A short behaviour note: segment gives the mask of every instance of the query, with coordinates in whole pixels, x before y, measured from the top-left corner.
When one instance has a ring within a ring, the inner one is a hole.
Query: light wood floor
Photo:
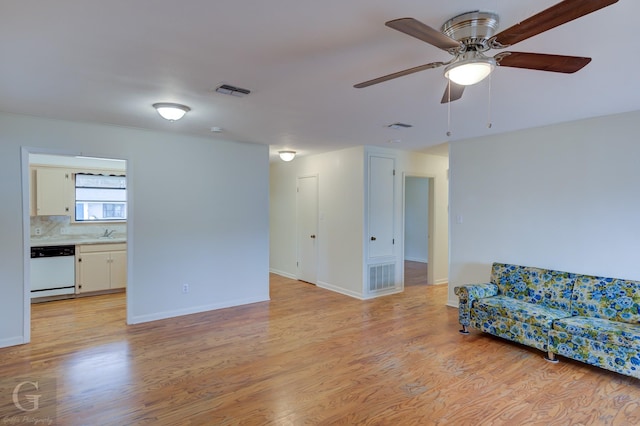
[[[420,285],[427,285],[427,270],[428,266],[427,263],[412,261],[404,260],[404,268],[405,272],[404,279],[404,283],[405,287],[407,286]]]
[[[0,349],[0,377],[54,377],[57,381],[57,416],[59,425],[316,425],[419,425],[442,424],[456,425],[593,424],[629,425],[640,423],[640,386],[637,380],[561,358],[560,364],[545,363],[541,352],[473,331],[467,337],[458,333],[457,310],[445,306],[447,286],[408,286],[404,293],[363,302],[284,277],[271,276],[271,301],[133,326],[125,326],[124,295],[119,294],[33,305],[32,344]],[[0,409],[6,409],[5,394]]]

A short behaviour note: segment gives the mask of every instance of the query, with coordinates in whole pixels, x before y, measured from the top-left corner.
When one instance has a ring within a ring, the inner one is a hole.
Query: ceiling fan
[[[563,73],[573,73],[581,69],[590,62],[592,58],[549,54],[503,51],[491,57],[483,53],[491,49],[503,49],[541,33],[616,3],[619,0],[565,0],[496,34],[498,26],[498,15],[491,12],[473,11],[456,16],[445,23],[442,27],[442,31],[438,31],[413,18],[402,18],[386,22],[386,26],[421,40],[450,53],[454,58],[447,62],[433,62],[390,74],[354,85],[355,88],[362,88],[421,71],[444,66],[444,75],[449,81],[441,102],[447,103],[461,98],[465,87],[479,82],[489,75],[496,66],[512,67]]]

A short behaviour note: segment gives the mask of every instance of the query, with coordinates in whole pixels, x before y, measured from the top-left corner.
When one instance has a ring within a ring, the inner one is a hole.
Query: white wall
[[[427,263],[428,259],[428,196],[429,182],[428,178],[424,178],[408,176],[405,179],[405,208],[404,259],[412,261]]]
[[[363,283],[362,268],[363,260],[364,164],[364,151],[362,146],[338,151],[305,157],[299,157],[288,163],[278,161],[270,165],[270,221],[271,229],[270,252],[270,268],[272,272],[295,278],[297,273],[296,260],[297,255],[296,240],[296,177],[318,175],[319,226],[317,239],[318,247],[318,286],[326,288],[356,297],[362,297]]]
[[[304,157],[299,157],[290,162],[274,162],[270,164],[269,188],[270,206],[269,218],[270,222],[270,256],[269,260],[270,272],[291,278],[297,278],[297,246],[296,191],[299,164],[309,161]]]
[[[589,274],[640,280],[638,256],[640,252],[640,144],[638,138],[640,131],[640,111],[562,124],[552,126],[452,143],[450,149],[451,190],[450,199],[452,223],[449,304],[457,307],[457,298],[453,293],[453,287],[459,284],[488,281],[492,262],[497,261]],[[456,223],[459,216],[463,223]]]
[[[26,334],[23,318],[30,306],[24,304],[23,265],[28,264],[24,242],[22,196],[21,147],[52,153],[111,157],[127,160],[129,192],[129,261],[128,320],[133,323],[269,299],[268,266],[268,147],[113,126],[63,121],[0,113],[0,178],[4,184],[0,186],[2,235],[0,242],[0,346],[23,343]],[[184,281],[192,286],[189,295],[181,294],[181,285]]]
[[[318,238],[319,252],[318,285],[355,297],[364,298],[364,211],[365,147],[357,147],[323,154],[297,158],[290,163],[278,162],[272,164],[270,170],[270,237],[270,268],[272,272],[296,278],[296,227],[295,202],[296,180],[297,176],[318,175],[320,221]],[[448,270],[448,228],[447,207],[448,203],[447,158],[401,151],[375,148],[375,152],[391,154],[396,157],[396,234],[398,238],[397,247],[403,247],[402,219],[402,172],[413,175],[433,177],[435,185],[434,194],[437,206],[434,215],[436,226],[435,238],[434,269],[435,283],[446,283]]]

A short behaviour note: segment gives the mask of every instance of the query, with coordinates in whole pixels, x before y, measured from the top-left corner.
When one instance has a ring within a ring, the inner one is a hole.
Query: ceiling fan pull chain
[[[449,78],[447,88],[448,93],[447,112],[447,131],[446,133],[447,137],[451,137],[451,81]]]
[[[489,86],[488,105],[488,111],[487,124],[487,128],[492,128],[491,115],[491,100],[492,84],[492,80],[491,73],[488,78],[489,78]]]

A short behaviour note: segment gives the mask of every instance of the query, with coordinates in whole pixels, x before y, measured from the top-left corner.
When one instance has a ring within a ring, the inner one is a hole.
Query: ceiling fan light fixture
[[[496,62],[494,58],[488,57],[479,52],[473,51],[463,53],[460,59],[447,66],[444,71],[444,76],[457,84],[465,86],[472,85],[480,82],[490,74],[496,66]]]
[[[284,150],[278,152],[281,159],[282,160],[286,162],[292,161],[294,158],[296,154],[296,151],[288,150]]]
[[[185,114],[191,110],[188,106],[183,105],[175,103],[156,103],[152,105],[157,111],[161,117],[169,121],[176,121],[182,118]]]

